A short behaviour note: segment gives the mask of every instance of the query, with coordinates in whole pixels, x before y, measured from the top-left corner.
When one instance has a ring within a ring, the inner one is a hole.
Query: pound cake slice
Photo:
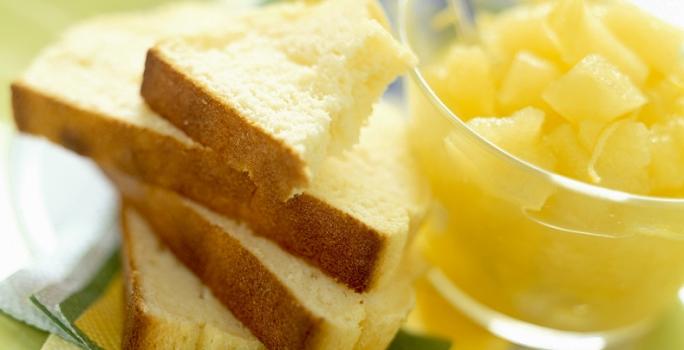
[[[126,316],[122,349],[141,349],[265,349],[263,345],[217,300],[206,286],[184,266],[159,242],[144,219],[131,208],[124,208],[122,212],[122,255],[126,286]]]
[[[256,12],[253,17],[262,19],[247,31],[229,31],[164,40],[149,51],[141,91],[149,106],[197,141],[225,155],[227,160],[235,169],[246,171],[259,189],[271,192],[279,199],[287,198],[309,186],[325,159],[356,143],[359,130],[370,114],[372,107],[392,80],[415,64],[415,57],[397,42],[387,30],[388,25],[380,4],[375,0],[328,0],[306,5],[305,9],[273,21],[265,21],[262,14]]]
[[[412,171],[403,123],[397,111],[383,104],[377,105],[368,126],[362,130],[359,143],[339,156],[327,159],[307,191],[284,202],[258,191],[247,175],[232,168],[220,153],[196,143],[177,128],[147,108],[139,93],[146,51],[158,40],[184,32],[198,32],[243,26],[246,17],[238,17],[221,2],[169,6],[147,12],[107,16],[88,21],[67,31],[60,40],[43,51],[26,72],[12,87],[12,99],[16,124],[21,131],[45,137],[105,166],[113,167],[147,183],[172,190],[217,212],[247,222],[255,233],[271,239],[289,252],[300,257],[356,291],[364,291],[381,283],[387,272],[395,269],[411,228],[421,216],[424,206],[423,193]],[[304,6],[287,4],[268,10],[275,15],[291,16]]]
[[[299,259],[287,253],[271,242],[255,235],[246,227],[166,190],[145,185],[117,171],[108,169],[107,173],[122,193],[126,202],[138,210],[169,249],[209,287],[220,301],[268,348],[287,349],[366,349],[379,348],[389,343],[412,305],[412,292],[410,284],[414,274],[392,272],[392,284],[365,294],[359,294],[335,281]]]

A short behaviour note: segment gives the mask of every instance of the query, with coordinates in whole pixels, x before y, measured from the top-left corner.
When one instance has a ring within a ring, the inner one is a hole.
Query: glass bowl
[[[446,8],[445,1],[400,0],[399,27],[401,38],[419,57],[421,65],[412,71],[406,85],[411,121],[411,143],[422,173],[429,180],[436,200],[426,223],[423,249],[434,267],[427,278],[441,294],[462,312],[495,334],[519,344],[536,348],[571,349],[600,349],[609,345],[628,341],[642,334],[657,315],[674,301],[684,278],[684,199],[649,197],[612,190],[581,182],[543,169],[514,156],[475,133],[443,103],[426,81],[423,70],[457,34],[452,26],[434,26],[435,21]],[[477,1],[476,11],[497,11],[511,1]]]

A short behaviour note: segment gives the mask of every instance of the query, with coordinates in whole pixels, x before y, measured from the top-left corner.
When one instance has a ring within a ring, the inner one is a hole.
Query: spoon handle
[[[457,30],[463,40],[469,43],[477,43],[477,30],[475,9],[473,0],[449,0],[451,6],[456,15],[458,26]]]

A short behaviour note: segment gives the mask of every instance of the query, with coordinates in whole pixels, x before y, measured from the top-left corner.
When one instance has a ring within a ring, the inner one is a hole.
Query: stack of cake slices
[[[103,16],[74,26],[41,53],[11,88],[15,121],[21,131],[41,136],[96,161],[122,194],[123,263],[127,284],[127,316],[123,345],[124,349],[385,349],[413,305],[411,285],[423,266],[410,243],[427,203],[426,192],[414,173],[401,112],[380,100],[386,87],[415,63],[415,57],[392,37],[382,7],[373,0],[329,0],[278,4],[255,9],[238,10],[224,2],[171,5],[145,12]]]

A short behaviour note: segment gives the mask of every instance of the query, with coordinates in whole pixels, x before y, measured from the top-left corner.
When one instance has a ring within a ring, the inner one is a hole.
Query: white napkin
[[[59,304],[86,285],[118,247],[117,220],[117,195],[93,163],[40,139],[14,134],[8,126],[0,123],[0,310],[15,318],[49,332],[69,337],[67,331],[50,319],[29,300],[32,296],[51,312],[53,318],[60,315]]]

